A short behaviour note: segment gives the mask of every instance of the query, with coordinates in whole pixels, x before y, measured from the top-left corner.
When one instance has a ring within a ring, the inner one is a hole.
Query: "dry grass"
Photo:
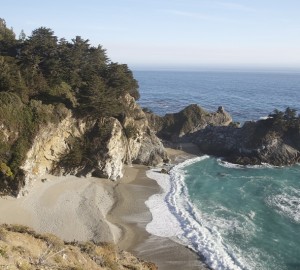
[[[39,269],[50,270],[97,270],[104,269],[117,270],[121,269],[144,270],[149,269],[153,270],[158,269],[154,264],[142,261],[130,254],[124,251],[119,251],[115,245],[109,243],[95,244],[91,242],[79,243],[80,242],[65,243],[60,239],[54,235],[50,234],[40,234],[28,227],[21,225],[6,225],[0,225],[0,269],[19,270],[35,270]]]

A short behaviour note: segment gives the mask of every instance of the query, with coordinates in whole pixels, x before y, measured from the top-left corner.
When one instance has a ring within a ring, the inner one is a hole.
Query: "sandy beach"
[[[108,216],[108,220],[115,224],[119,225],[123,233],[118,245],[119,247],[133,253],[137,257],[154,262],[162,270],[203,269],[207,269],[196,254],[187,248],[175,242],[168,238],[159,237],[148,233],[145,228],[147,224],[151,221],[152,216],[145,204],[145,199],[156,193],[160,193],[160,188],[155,181],[146,177],[146,172],[147,168],[144,166],[136,166],[133,168],[128,168],[132,175],[136,175],[136,179],[130,180],[125,178],[116,188],[116,192],[118,199],[112,210]]]
[[[97,242],[103,241],[110,242],[117,242],[120,237],[120,229],[106,220],[106,215],[114,203],[114,194],[113,190],[114,184],[110,181],[94,178],[78,178],[74,176],[57,177],[50,175],[44,175],[38,179],[25,197],[18,198],[6,197],[0,199],[0,223],[19,224],[30,226],[38,232],[43,233],[45,232],[52,233],[67,241],[74,241],[72,240],[84,241],[92,239]]]
[[[31,227],[41,233],[47,232],[52,233],[67,241],[81,241],[92,240],[96,242],[113,242],[120,248],[131,252],[136,256],[156,263],[159,269],[165,270],[170,269],[174,270],[185,269],[207,269],[196,254],[187,248],[169,239],[156,236],[149,234],[144,227],[153,219],[150,212],[144,202],[152,195],[160,192],[160,187],[155,181],[146,177],[147,166],[137,165],[132,167],[126,166],[124,176],[121,180],[114,182],[106,179],[92,178],[78,178],[74,176],[57,177],[50,175],[41,176],[36,182],[25,197],[18,198],[6,197],[0,198],[0,223],[23,224]],[[183,150],[167,149],[172,161],[177,163],[196,153],[192,145],[185,145]]]

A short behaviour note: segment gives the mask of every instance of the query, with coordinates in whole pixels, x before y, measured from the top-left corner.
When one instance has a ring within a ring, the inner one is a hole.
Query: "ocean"
[[[184,161],[173,167],[169,175],[162,175],[154,169],[147,172],[148,177],[155,179],[162,188],[163,193],[153,195],[146,203],[152,213],[153,219],[146,228],[150,233],[171,239],[189,247],[204,258],[207,264],[213,269],[293,270],[300,269],[300,164],[289,167],[274,167],[269,165],[257,166],[239,166],[225,162],[220,158],[203,156]],[[175,72],[153,71],[135,71],[134,76],[139,81],[141,97],[140,104],[161,115],[177,111],[194,102],[210,111],[215,111],[219,106],[223,106],[233,116],[233,120],[242,123],[249,120],[256,120],[269,114],[276,108],[282,110],[289,106],[300,111],[300,74],[295,73],[237,72]]]
[[[142,107],[146,107],[160,115],[176,112],[191,104],[197,104],[205,109],[209,111],[216,111],[219,106],[223,106],[232,116],[234,121],[238,122],[242,122],[250,120],[256,120],[267,115],[276,109],[283,110],[289,107],[296,109],[300,112],[300,73],[234,72],[182,72],[160,71],[135,71],[134,76],[139,82],[141,98],[139,102]]]

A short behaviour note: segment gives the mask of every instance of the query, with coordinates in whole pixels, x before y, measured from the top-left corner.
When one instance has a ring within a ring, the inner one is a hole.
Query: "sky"
[[[128,64],[131,69],[181,69],[230,68],[261,68],[300,69],[300,0],[110,0],[71,0],[25,0],[0,0],[0,17],[4,18],[8,27],[13,27],[17,37],[23,28],[27,36],[31,35],[32,30],[42,26],[51,28],[59,38],[65,37],[68,41],[77,36],[90,40],[90,44],[96,46],[100,43],[106,50],[110,61]]]

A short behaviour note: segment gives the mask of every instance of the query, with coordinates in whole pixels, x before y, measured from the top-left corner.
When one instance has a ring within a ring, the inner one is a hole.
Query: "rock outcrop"
[[[211,126],[190,135],[188,139],[197,145],[201,151],[205,153],[223,157],[228,161],[239,164],[246,165],[250,164],[255,165],[266,163],[278,166],[295,164],[300,161],[300,147],[299,143],[300,139],[299,124],[299,120],[296,119],[289,124],[286,120],[279,122],[272,118],[264,120],[246,122],[241,128],[235,127],[215,127]]]
[[[117,118],[111,117],[92,120],[84,119],[75,119],[69,110],[65,117],[57,124],[48,123],[47,125],[41,126],[36,136],[30,149],[27,153],[25,161],[21,168],[24,174],[23,187],[20,194],[25,194],[28,188],[37,177],[46,173],[60,174],[71,174],[79,176],[83,176],[92,175],[98,177],[103,177],[115,180],[123,176],[123,165],[134,163],[155,166],[167,161],[168,159],[166,152],[161,142],[156,136],[149,126],[147,118],[145,114],[140,107],[130,95],[125,95],[121,101],[125,109],[123,114]]]
[[[25,162],[21,167],[24,173],[24,186],[22,189],[22,193],[24,194],[28,188],[36,178],[37,176],[42,175],[46,173],[50,173],[53,169],[54,165],[60,160],[62,154],[66,153],[69,149],[69,145],[68,142],[71,137],[80,137],[84,134],[86,127],[86,123],[79,121],[72,117],[70,110],[66,116],[61,122],[57,124],[49,123],[45,126],[42,126],[36,136],[30,149],[27,153]]]
[[[147,116],[151,126],[157,133],[159,137],[167,141],[178,143],[191,142],[198,146],[199,150],[203,153],[222,157],[231,162],[244,165],[253,165],[266,163],[278,166],[294,164],[300,162],[300,118],[289,108],[285,112],[278,112],[266,119],[255,121],[248,121],[242,127],[232,122],[231,116],[221,107],[214,113],[209,113],[196,105],[190,105],[178,113],[168,114],[163,117],[161,117],[147,112]]]
[[[223,107],[219,107],[217,111],[213,113],[209,113],[202,108],[195,104],[193,104],[188,106],[180,112],[171,114],[167,114],[162,117],[149,113],[147,113],[148,118],[152,128],[156,131],[157,135],[161,138],[172,141],[177,141],[184,136],[195,132],[203,129],[208,126],[226,126],[232,123],[232,119],[230,115],[225,111]]]

